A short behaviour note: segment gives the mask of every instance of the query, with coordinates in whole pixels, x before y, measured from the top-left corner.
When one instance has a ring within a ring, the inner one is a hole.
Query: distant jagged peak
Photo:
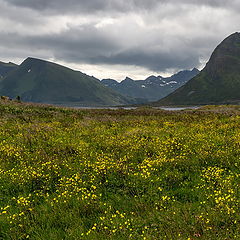
[[[103,79],[102,78],[101,83],[108,87],[115,86],[119,85],[120,83],[117,81],[113,79],[107,78],[109,79]]]
[[[158,79],[159,81],[160,78],[154,75],[152,75],[148,77],[144,80],[153,80]]]
[[[0,64],[3,65],[13,66],[17,66],[18,65],[12,62],[4,62],[0,61]]]
[[[190,71],[192,72],[196,72],[196,73],[201,71],[195,67]]]
[[[131,81],[129,82],[135,81],[129,77],[126,77],[122,82],[127,81]]]
[[[170,77],[166,78],[168,79],[172,79],[176,77],[185,77],[187,75],[194,75],[194,76],[198,74],[200,71],[196,68],[191,69],[193,70],[182,70],[174,74]]]

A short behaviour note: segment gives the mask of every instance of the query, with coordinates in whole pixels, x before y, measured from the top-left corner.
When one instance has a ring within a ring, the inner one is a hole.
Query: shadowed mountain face
[[[16,64],[12,63],[8,63],[0,62],[0,79],[4,77],[12,71],[15,70],[18,66]]]
[[[26,101],[48,103],[72,105],[85,105],[87,106],[92,105],[96,106],[129,104],[130,103],[136,103],[131,99],[126,97],[102,85],[98,79],[91,77],[78,71],[75,71],[57,64],[33,58],[27,58],[18,68],[6,76],[0,83],[0,95],[5,95],[14,98],[19,95],[22,100]]]
[[[195,76],[200,72],[195,68],[191,71],[186,70],[178,73],[172,76],[167,78],[152,76],[149,77],[145,80],[137,80],[135,81],[129,78],[127,78],[120,83],[115,80],[111,79],[104,79],[101,81],[104,85],[113,89],[124,95],[133,97],[134,98],[143,99],[146,101],[155,101],[160,99],[166,96],[189,81],[189,80]]]
[[[154,105],[185,105],[208,104],[216,104],[233,103],[240,104],[240,33],[234,33],[225,39],[214,51],[209,61],[206,66],[201,72],[201,73],[192,79],[185,85],[174,92],[165,98],[155,103]]]

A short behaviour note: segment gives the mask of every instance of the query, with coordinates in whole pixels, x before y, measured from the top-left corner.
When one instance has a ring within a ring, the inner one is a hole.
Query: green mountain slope
[[[14,70],[18,67],[16,64],[9,62],[10,63],[5,63],[0,61],[0,79],[4,77],[9,73]]]
[[[174,92],[165,98],[153,104],[156,105],[186,105],[207,104],[240,103],[240,33],[234,33],[225,39],[214,51],[209,61],[204,69],[197,76],[192,79],[185,85]]]
[[[72,105],[86,105],[84,106],[93,105],[118,105],[132,103],[132,99],[125,97],[106,87],[101,84],[100,81],[95,78],[82,73],[62,66],[54,63],[32,58],[27,58],[17,69],[8,75],[1,81],[0,88],[0,94],[14,98],[19,95],[21,99],[25,101]]]

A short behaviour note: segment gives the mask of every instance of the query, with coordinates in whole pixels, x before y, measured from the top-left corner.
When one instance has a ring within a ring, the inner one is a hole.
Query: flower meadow
[[[145,240],[166,239],[182,239],[186,240],[205,239],[240,239],[240,107],[229,107],[229,111],[224,107],[204,107],[199,109],[173,112],[147,108],[141,108],[134,110],[112,109],[78,110],[42,105],[1,102],[0,107],[0,239],[68,240],[115,239],[141,239]]]

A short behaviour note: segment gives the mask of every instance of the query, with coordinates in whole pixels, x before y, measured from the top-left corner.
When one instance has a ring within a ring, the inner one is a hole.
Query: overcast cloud
[[[151,74],[169,74],[183,69],[200,68],[204,66],[214,48],[226,37],[233,32],[240,31],[240,0],[234,0],[127,0],[67,0],[0,0],[0,61],[11,61],[19,63],[29,56],[46,59],[64,64],[100,78],[108,77],[121,79],[127,75],[136,79],[142,79]]]

